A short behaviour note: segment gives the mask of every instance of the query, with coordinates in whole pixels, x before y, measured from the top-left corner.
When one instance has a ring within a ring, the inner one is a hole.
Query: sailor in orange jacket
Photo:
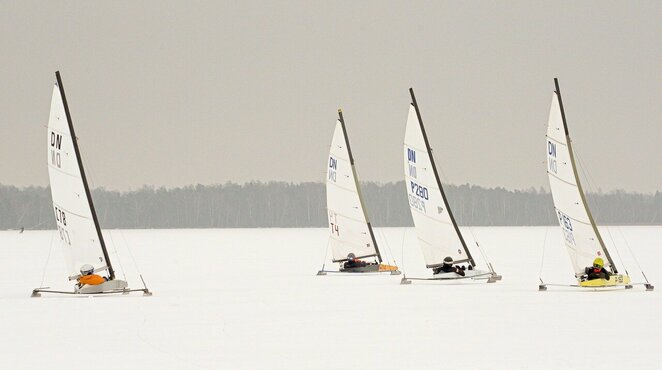
[[[94,267],[88,264],[84,264],[80,269],[81,275],[78,280],[80,286],[87,285],[99,285],[109,280],[108,279],[99,275],[94,274]]]

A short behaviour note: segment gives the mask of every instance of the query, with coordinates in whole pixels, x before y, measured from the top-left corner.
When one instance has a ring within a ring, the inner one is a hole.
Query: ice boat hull
[[[629,276],[620,274],[616,274],[611,276],[609,280],[603,279],[597,279],[582,281],[578,282],[580,287],[588,287],[592,288],[601,287],[629,286],[631,282]]]
[[[322,270],[318,271],[317,275],[322,276],[328,273],[337,274],[383,274],[388,273],[391,275],[400,275],[401,273],[397,266],[382,264],[373,263],[365,266],[353,268],[341,268],[337,271]]]
[[[475,270],[465,270],[465,275],[463,276],[458,274],[454,272],[446,272],[435,274],[433,274],[432,279],[445,280],[452,280],[472,278],[486,278],[493,274],[489,271],[473,269]]]
[[[338,271],[346,273],[360,273],[381,272],[389,272],[392,274],[398,274],[400,273],[397,266],[395,266],[384,264],[380,264],[374,263],[376,264],[369,264],[365,266],[352,268],[342,268]]]
[[[70,295],[94,295],[117,294],[128,294],[134,292],[143,292],[143,295],[147,296],[151,296],[152,294],[146,286],[144,288],[136,289],[129,289],[127,282],[122,280],[112,280],[98,285],[87,285],[80,288],[77,288],[72,291],[68,291],[52,290],[47,287],[38,288],[34,289],[31,296],[34,297],[41,297],[41,293],[46,293]]]
[[[126,281],[115,279],[117,280],[111,280],[101,284],[97,285],[86,285],[82,287],[75,290],[76,293],[83,294],[91,294],[108,292],[117,291],[128,289],[128,284]]]
[[[434,281],[457,282],[463,282],[485,280],[489,283],[493,283],[502,279],[502,277],[494,272],[482,270],[477,270],[466,270],[464,277],[454,272],[434,274],[433,276],[428,278],[410,277],[403,277],[401,283],[402,284],[409,284],[413,280]]]

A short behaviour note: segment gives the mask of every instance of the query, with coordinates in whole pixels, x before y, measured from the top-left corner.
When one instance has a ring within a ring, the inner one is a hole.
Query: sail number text
[[[51,164],[57,168],[61,168],[61,156],[60,152],[62,141],[62,135],[51,132],[50,135],[50,144]]]
[[[408,168],[409,176],[415,179],[417,179],[416,161],[416,154],[415,150],[408,148],[407,147]]]
[[[556,144],[555,144],[550,141],[548,141],[547,149],[548,153],[548,171],[553,172],[551,173],[557,174],[557,157]]]
[[[66,214],[63,210],[60,209],[56,206],[54,206],[55,217],[58,230],[61,240],[68,245],[71,245],[71,240],[68,232],[66,228],[67,225]]]
[[[414,181],[410,181],[408,195],[410,207],[414,208],[424,213],[426,212],[426,206],[425,201],[429,200],[429,193],[427,188],[418,184]],[[416,154],[415,149],[407,148],[407,162],[408,168],[407,168],[409,176],[413,179],[417,179]]]
[[[573,228],[571,220],[568,216],[557,210],[557,214],[559,219],[560,226],[561,225],[566,243],[573,245],[576,245],[575,240],[573,232]]]
[[[425,201],[429,200],[429,193],[427,188],[422,186],[418,184],[413,181],[410,181],[410,185],[409,189],[411,194],[408,194],[408,198],[410,206],[421,211],[425,213],[426,211]]]
[[[337,159],[333,158],[334,157],[329,157],[329,161],[328,178],[329,181],[336,182],[337,174]]]
[[[412,181],[410,181],[411,192],[421,198],[426,199],[424,200],[429,200],[429,196],[428,189]]]
[[[331,234],[337,234],[335,235],[339,236],[339,228],[337,224],[331,223],[330,224],[331,230]]]
[[[426,212],[425,202],[422,200],[408,193],[408,197],[410,206],[424,213]]]

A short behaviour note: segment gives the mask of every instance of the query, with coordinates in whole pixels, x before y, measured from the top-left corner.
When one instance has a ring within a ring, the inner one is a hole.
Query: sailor
[[[452,257],[448,256],[446,257],[445,257],[443,261],[442,266],[434,268],[433,269],[433,274],[448,273],[453,272],[461,276],[465,276],[465,271],[464,267],[454,266],[453,265],[453,261]]]
[[[84,264],[80,269],[81,276],[78,278],[79,286],[88,285],[99,285],[109,280],[107,277],[103,277],[94,273],[94,267],[89,264]]]
[[[592,267],[585,267],[586,280],[603,279],[609,280],[611,273],[607,271],[604,267],[604,262],[602,258],[598,257],[594,259]]]
[[[362,261],[356,258],[354,253],[349,253],[347,257],[347,261],[343,264],[344,269],[348,269],[360,267],[364,267],[368,264],[364,261]]]

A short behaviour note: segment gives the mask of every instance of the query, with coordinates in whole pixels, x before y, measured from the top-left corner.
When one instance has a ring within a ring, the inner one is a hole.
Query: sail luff
[[[555,86],[555,92],[557,96],[566,138],[566,143],[568,148],[571,165],[580,197],[592,228],[595,234],[603,252],[608,260],[613,272],[618,273],[617,268],[604,242],[595,222],[587,202],[583,188],[580,181],[574,156],[574,151],[572,147],[572,142],[569,133],[563,104],[559,85],[558,78],[554,78]]]
[[[339,116],[339,120],[342,128],[346,146],[349,154],[351,168],[352,170],[359,199],[362,209],[365,220],[368,228],[373,245],[375,249],[378,260],[381,264],[382,260],[381,253],[380,253],[367,211],[367,207],[366,207],[358,178],[358,175],[355,166],[350,144],[349,141],[343,115],[341,108],[338,111]]]
[[[78,166],[92,217],[100,244],[109,273],[109,280],[115,280],[115,274],[107,250],[98,220],[85,173],[79,148],[67,101],[61,77],[59,71],[56,71],[56,78],[68,125],[70,131],[71,139],[76,156]]]
[[[431,149],[425,129],[419,108],[417,104],[413,89],[412,87],[409,90],[412,100],[412,105],[414,106],[420,128],[433,171],[438,188],[440,191],[445,207],[454,229],[458,237],[471,265],[475,267],[475,262],[460,231],[449,204],[441,183],[440,179]]]

